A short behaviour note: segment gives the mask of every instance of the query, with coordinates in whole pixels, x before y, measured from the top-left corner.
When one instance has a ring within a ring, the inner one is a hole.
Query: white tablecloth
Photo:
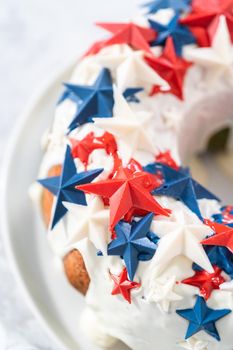
[[[57,71],[77,53],[77,55],[100,34],[91,23],[97,20],[101,21],[119,20],[133,9],[135,1],[131,0],[114,1],[108,0],[0,0],[0,142],[1,156],[10,133],[18,116],[23,109],[30,96],[36,92],[39,85],[49,79],[50,74]],[[0,350],[33,350],[37,349],[46,350],[58,350],[57,345],[53,344],[31,313],[21,296],[10,270],[4,252],[1,240],[0,241]]]

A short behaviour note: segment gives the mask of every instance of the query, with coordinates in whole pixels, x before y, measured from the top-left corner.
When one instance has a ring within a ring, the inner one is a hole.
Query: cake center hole
[[[213,153],[224,152],[222,151],[227,151],[229,143],[231,131],[229,127],[225,127],[227,128],[222,129],[211,136],[207,145],[207,152]]]
[[[232,130],[229,126],[218,131],[211,136],[208,141],[205,151],[194,157],[188,164],[191,168],[192,173],[194,178],[211,191],[218,196],[222,200],[224,204],[233,204],[233,150],[230,144]]]

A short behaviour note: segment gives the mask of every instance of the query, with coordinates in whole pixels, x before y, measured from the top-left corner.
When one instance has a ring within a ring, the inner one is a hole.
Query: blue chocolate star
[[[126,100],[126,101],[130,103],[130,102],[139,103],[140,101],[138,97],[137,98],[136,94],[144,90],[143,88],[128,88],[124,91],[123,95]]]
[[[215,325],[215,322],[232,312],[228,309],[215,310],[208,307],[203,297],[198,296],[195,305],[193,309],[177,310],[177,314],[189,321],[189,324],[185,338],[185,340],[189,338],[200,331],[205,331],[205,332],[219,341],[221,340],[217,329]]]
[[[78,103],[77,110],[76,114],[69,127],[71,131],[77,127],[86,123],[93,122],[93,118],[105,118],[112,117],[112,114],[114,102],[113,93],[112,80],[110,72],[107,68],[103,68],[94,84],[90,86],[88,85],[83,86],[81,85],[65,84],[67,90],[73,94],[77,99],[77,103],[79,98],[83,102],[80,104]]]
[[[51,177],[43,179],[38,180],[39,183],[57,197],[51,226],[51,230],[65,214],[66,214],[67,210],[62,203],[64,201],[83,205],[87,205],[85,195],[82,191],[76,189],[75,187],[78,185],[85,184],[90,182],[94,179],[101,173],[103,169],[97,169],[89,171],[78,173],[73,159],[71,154],[71,150],[69,146],[67,146],[62,172],[61,176]]]
[[[181,168],[177,170],[165,165],[157,163],[152,163],[143,168],[144,170],[154,174],[158,172],[162,173],[164,180],[162,186],[158,188],[153,191],[153,195],[164,195],[181,201],[202,220],[202,216],[199,208],[198,201],[200,199],[212,199],[219,200],[217,197],[206,189],[200,184],[192,178],[188,169],[186,168]]]
[[[67,89],[65,89],[59,99],[57,103],[57,105],[61,104],[63,102],[67,99],[69,99],[74,102],[78,105],[79,104],[82,102],[80,98]]]
[[[233,279],[233,255],[226,247],[214,246],[204,246],[205,251],[212,265],[216,265],[220,268]],[[193,269],[196,271],[202,271],[203,269],[196,264],[193,264]]]
[[[159,10],[162,9],[166,9],[170,8],[177,12],[181,11],[185,11],[189,9],[189,6],[190,0],[153,0],[143,5],[143,7],[147,7],[148,9],[148,13],[151,14],[155,13]]]
[[[189,29],[183,25],[182,26],[179,22],[179,16],[175,15],[167,25],[164,25],[159,23],[152,20],[149,20],[150,26],[156,31],[158,35],[155,41],[153,41],[151,45],[153,46],[158,45],[162,45],[164,46],[168,37],[172,37],[177,55],[180,56],[182,55],[182,49],[184,45],[186,45],[191,44],[196,42],[195,38]]]
[[[138,266],[139,261],[148,261],[153,257],[157,247],[155,237],[155,235],[150,232],[150,228],[153,218],[154,214],[150,213],[138,221],[134,221],[130,224],[121,220],[115,227],[117,238],[111,242],[108,246],[108,255],[117,256],[121,256],[124,260],[128,273],[130,280],[133,280],[136,271]]]

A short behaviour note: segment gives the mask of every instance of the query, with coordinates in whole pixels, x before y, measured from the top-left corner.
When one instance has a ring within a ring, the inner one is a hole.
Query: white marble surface
[[[91,24],[96,20],[102,21],[119,20],[133,12],[137,0],[120,0],[116,1],[110,0],[0,0],[0,145],[1,149],[0,156],[11,133],[12,128],[31,95],[36,93],[40,85],[44,83],[73,57],[77,56],[101,33]],[[11,273],[1,240],[0,242],[0,350],[60,350],[46,335],[44,331],[33,316],[24,301]]]

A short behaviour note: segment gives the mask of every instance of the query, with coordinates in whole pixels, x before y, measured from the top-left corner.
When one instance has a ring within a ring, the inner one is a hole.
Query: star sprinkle
[[[186,48],[184,52],[184,56],[189,60],[199,65],[203,66],[206,70],[207,77],[206,75],[207,82],[211,83],[215,82],[224,77],[231,81],[233,77],[233,47],[230,36],[225,17],[221,16],[219,20],[219,24],[216,32],[213,39],[212,47],[202,48]]]
[[[233,7],[233,0],[207,0],[204,2],[201,0],[194,0],[192,3],[192,7],[193,11],[186,17],[180,20],[181,23],[189,26],[198,40],[199,45],[204,46],[210,46],[210,44],[216,31],[220,16],[224,16],[226,18],[230,34],[232,33],[233,25],[233,17],[232,13]],[[231,35],[233,39],[233,35],[231,34]]]
[[[221,208],[221,213],[219,214],[215,214],[213,215],[213,219],[214,221],[219,223],[224,224],[227,226],[233,227],[233,207],[231,206],[225,206]]]
[[[153,45],[165,45],[166,41],[168,38],[172,38],[174,43],[175,50],[177,55],[180,56],[182,55],[182,50],[183,46],[195,43],[196,42],[195,38],[189,29],[187,28],[183,25],[179,23],[179,15],[175,15],[168,24],[165,25],[158,22],[152,21],[154,20],[149,20],[150,25],[155,31],[158,35],[154,42],[153,40],[152,46]]]
[[[186,339],[201,331],[205,331],[209,335],[219,341],[221,340],[217,329],[215,325],[216,322],[230,313],[232,312],[229,309],[215,310],[208,307],[203,297],[198,296],[195,305],[193,309],[177,310],[177,314],[189,321],[189,326],[185,338]]]
[[[157,12],[158,10],[162,9],[166,9],[170,8],[174,10],[176,12],[184,11],[188,10],[189,6],[190,0],[153,0],[143,5],[143,7],[149,8],[148,9],[148,14],[152,14]]]
[[[97,197],[90,200],[87,206],[83,206],[75,204],[63,202],[64,207],[77,219],[77,223],[75,231],[73,235],[68,240],[68,244],[74,244],[83,239],[87,237],[92,241],[96,248],[100,250],[104,253],[108,252],[107,251],[107,245],[109,237],[107,235],[108,230],[109,214],[109,210],[105,209],[102,200]]]
[[[177,204],[172,206],[172,213],[169,219],[158,218],[155,216],[153,221],[152,230],[161,238],[158,245],[153,261],[155,267],[165,268],[172,260],[174,258],[181,255],[185,256],[200,266],[205,270],[213,274],[213,268],[203,247],[200,242],[206,236],[211,233],[210,228],[203,224],[196,216],[189,212],[187,210],[182,204],[178,205]]]
[[[116,237],[108,246],[108,255],[113,256],[121,256],[125,263],[130,280],[133,281],[139,262],[142,256],[143,261],[152,259],[153,256],[157,247],[146,235],[150,232],[150,228],[153,218],[154,214],[150,213],[138,221],[134,221],[130,224],[121,220],[115,227]]]
[[[193,179],[187,169],[182,168],[178,170],[173,169],[165,165],[159,165],[155,163],[154,166],[152,163],[144,168],[145,171],[153,172],[153,167],[155,172],[160,170],[164,177],[164,182],[162,186],[154,190],[153,193],[155,195],[164,195],[181,201],[193,212],[202,220],[202,216],[198,204],[198,200],[206,198],[207,199],[213,199],[218,200],[218,198]]]
[[[65,84],[66,88],[74,95],[79,99],[83,100],[80,106],[80,103],[76,114],[69,127],[70,131],[74,129],[78,126],[90,122],[92,122],[94,117],[100,117],[107,118],[112,117],[112,113],[114,101],[113,96],[112,80],[110,72],[107,68],[103,68],[96,80],[94,84],[90,86],[85,86],[69,84]]]
[[[89,171],[78,173],[73,159],[71,155],[71,151],[69,146],[67,146],[63,168],[61,176],[51,177],[44,179],[38,180],[39,183],[57,197],[56,198],[53,217],[51,227],[52,230],[58,222],[67,212],[67,208],[63,204],[64,200],[70,203],[80,204],[83,205],[87,205],[84,193],[81,191],[76,189],[75,186],[89,183],[97,177],[101,173],[103,169],[97,169]]]
[[[179,170],[179,167],[177,163],[172,156],[170,150],[163,152],[161,152],[157,155],[156,155],[155,159],[157,163],[160,163],[168,166],[176,170]]]
[[[102,136],[96,136],[93,132],[89,132],[82,140],[70,139],[70,140],[72,147],[72,154],[73,158],[79,158],[85,166],[86,167],[87,166],[89,162],[89,158],[92,153],[93,152],[98,149],[102,149],[106,151],[106,154],[111,155],[113,158],[114,163],[118,164],[119,163],[118,150],[116,141],[113,135],[107,132],[104,132]]]
[[[134,23],[130,22],[131,23],[97,23],[97,27],[98,26],[104,29],[113,34],[111,38],[104,41],[102,48],[106,46],[117,44],[127,44],[136,50],[142,50],[148,53],[152,53],[151,52],[149,43],[153,41],[156,37],[156,34],[154,30],[150,28],[140,26]]]
[[[206,225],[207,225],[212,228],[212,229],[215,233],[214,235],[203,240],[202,243],[204,245],[213,245],[226,247],[232,254],[233,252],[233,228],[220,224],[213,222],[209,220],[205,220]]]
[[[192,337],[184,341],[179,343],[179,346],[183,348],[183,349],[190,350],[207,350],[208,342],[204,342],[200,340],[198,340],[193,337]]]
[[[222,271],[219,267],[215,266],[213,266],[214,270],[214,273],[210,273],[206,271],[196,271],[195,275],[189,278],[183,280],[182,283],[194,286],[199,288],[200,290],[200,295],[205,298],[205,301],[209,299],[213,290],[217,290],[220,289],[220,285],[226,281],[222,275]]]
[[[155,147],[153,139],[153,135],[151,132],[151,123],[152,115],[145,112],[136,114],[132,110],[126,101],[120,93],[116,92],[115,95],[115,109],[113,118],[94,118],[95,125],[111,133],[122,141],[123,141],[127,148],[125,148],[125,158],[128,160],[133,157],[135,152],[140,150],[155,153]]]
[[[164,51],[160,57],[150,56],[145,58],[148,63],[162,78],[168,82],[170,89],[164,92],[173,94],[179,98],[183,100],[183,90],[184,80],[188,69],[192,64],[181,58],[176,55],[172,38],[168,38],[165,47]]]
[[[136,95],[140,92],[144,90],[143,88],[128,88],[124,91],[123,95],[127,102],[130,103],[130,102],[139,103],[140,101],[138,97]]]
[[[174,276],[169,277],[171,278],[164,279],[160,278],[156,279],[151,283],[150,287],[150,291],[148,296],[147,299],[149,302],[153,302],[157,303],[160,309],[165,312],[168,313],[172,302],[179,301],[183,299],[181,296],[174,292],[174,288],[176,284],[176,277]]]
[[[114,175],[112,179],[99,181],[92,184],[79,186],[78,189],[87,193],[98,195],[103,197],[109,199],[110,213],[110,228],[113,229],[120,220],[128,213],[133,210],[142,210],[146,212],[152,212],[155,214],[169,216],[170,211],[161,207],[159,203],[155,200],[151,194],[151,191],[156,187],[157,183],[156,179],[148,173],[141,171],[134,172],[127,168],[119,167],[118,171]]]
[[[136,288],[140,288],[141,285],[139,283],[128,280],[128,277],[126,268],[125,267],[119,276],[111,274],[110,275],[110,276],[114,283],[114,287],[111,294],[114,295],[116,295],[121,294],[128,303],[132,304],[131,303],[131,290]]]

